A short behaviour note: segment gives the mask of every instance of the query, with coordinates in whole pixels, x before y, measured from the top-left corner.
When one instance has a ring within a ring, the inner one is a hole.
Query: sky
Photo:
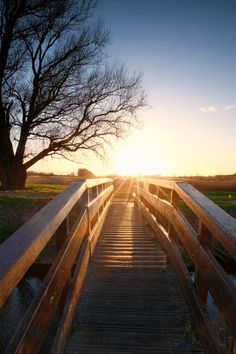
[[[126,140],[114,144],[113,149],[108,148],[106,161],[101,161],[95,157],[80,157],[81,167],[90,169],[100,175],[113,172],[123,174],[200,175],[231,174],[236,172],[236,36],[236,1],[226,0],[99,0],[96,15],[102,18],[111,35],[111,43],[107,49],[111,60],[123,62],[130,72],[141,72],[147,95],[148,108],[139,112],[138,117],[142,124],[142,129],[138,130],[133,129]],[[73,172],[77,172],[78,164],[57,160],[40,162],[34,169]]]

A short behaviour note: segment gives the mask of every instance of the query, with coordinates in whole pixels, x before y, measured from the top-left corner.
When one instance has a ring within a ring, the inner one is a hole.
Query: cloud
[[[235,108],[236,108],[236,106],[234,105],[226,105],[224,108],[226,111],[231,110]]]
[[[218,111],[215,107],[211,106],[204,106],[206,107],[202,107],[198,108],[198,110],[204,113],[209,113],[218,112]]]

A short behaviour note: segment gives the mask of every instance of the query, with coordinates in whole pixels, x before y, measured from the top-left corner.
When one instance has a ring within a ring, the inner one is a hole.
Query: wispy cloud
[[[207,106],[203,107],[199,107],[198,110],[204,113],[209,113],[218,112],[218,109],[214,108],[216,107],[210,106]]]
[[[236,106],[234,105],[226,105],[224,108],[226,111],[231,110],[235,108],[236,108]]]

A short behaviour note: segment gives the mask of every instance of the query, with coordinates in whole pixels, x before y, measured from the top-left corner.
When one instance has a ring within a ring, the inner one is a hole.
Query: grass
[[[26,187],[27,192],[31,193],[46,194],[53,194],[55,195],[60,193],[64,190],[66,186],[65,185],[57,184],[27,184]]]
[[[230,214],[234,217],[236,217],[236,192],[207,192],[203,194],[205,195],[216,204],[225,211]]]
[[[10,191],[15,194],[19,194],[19,196],[24,195],[39,194],[51,194],[55,195],[62,192],[65,188],[67,186],[60,184],[32,184],[28,183],[30,184],[26,184],[26,188],[22,190],[16,190]],[[8,191],[3,191],[6,192]]]
[[[65,189],[66,185],[50,184],[27,184],[26,189],[22,190],[6,191],[0,190],[0,243],[7,239],[8,237],[26,222],[48,202],[48,198],[51,198]]]
[[[236,218],[236,192],[228,192],[220,191],[215,192],[211,191],[212,192],[206,192],[203,194],[207,197],[226,212],[235,218]],[[223,261],[227,263],[233,263],[235,264],[233,259],[220,243],[214,240],[213,245],[213,254]],[[184,202],[180,202],[180,208],[188,220],[197,232],[198,229],[198,219],[192,211]],[[187,266],[191,268],[192,266],[191,261],[187,255],[185,255],[185,251],[183,251],[183,257]]]
[[[225,199],[230,201],[232,199],[236,199],[236,192],[234,191],[219,191],[215,192],[211,191],[209,192],[205,192],[204,195],[205,195],[210,199],[214,201],[216,201],[220,200]]]
[[[203,193],[203,194],[221,208],[228,213],[234,217],[236,217],[236,192],[226,192],[219,191],[215,192],[207,192]],[[187,206],[184,202],[180,202],[181,208],[184,213],[188,218],[191,221],[196,219],[195,214]]]
[[[36,204],[32,198],[23,196],[24,197],[16,196],[18,197],[2,196],[0,198],[0,243],[6,239],[21,226],[38,211],[41,207],[45,205],[45,202],[42,201]]]
[[[1,196],[0,194],[0,207],[11,207],[18,206],[16,207],[24,206],[28,204],[32,203],[32,197],[28,196],[15,196],[5,195]]]
[[[52,197],[61,192],[66,188],[66,184],[36,184],[28,183],[26,185],[26,189],[22,190],[6,191],[0,190],[0,243],[4,241],[8,237],[30,218],[48,201],[48,197]],[[227,212],[236,218],[236,192],[226,192],[218,191],[216,192],[205,192],[204,194],[215,203]],[[187,206],[183,202],[182,209],[183,211],[191,223],[196,227],[197,225],[195,216]]]

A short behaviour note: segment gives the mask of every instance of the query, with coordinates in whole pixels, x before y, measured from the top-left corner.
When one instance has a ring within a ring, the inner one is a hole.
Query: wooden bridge
[[[4,311],[14,289],[32,266],[46,255],[49,249],[55,250],[51,265],[37,293],[5,349],[5,353],[157,353],[161,354],[174,353],[235,353],[236,319],[236,293],[234,284],[211,252],[212,245],[219,244],[236,260],[236,220],[231,217],[187,183],[151,179],[133,180],[125,199],[117,198],[119,191],[113,192],[113,181],[109,179],[93,179],[72,184],[62,193],[55,198],[0,246],[0,305]],[[211,297],[225,330],[219,330],[219,323],[214,321],[207,300]],[[53,323],[55,331],[53,337],[48,335]]]

